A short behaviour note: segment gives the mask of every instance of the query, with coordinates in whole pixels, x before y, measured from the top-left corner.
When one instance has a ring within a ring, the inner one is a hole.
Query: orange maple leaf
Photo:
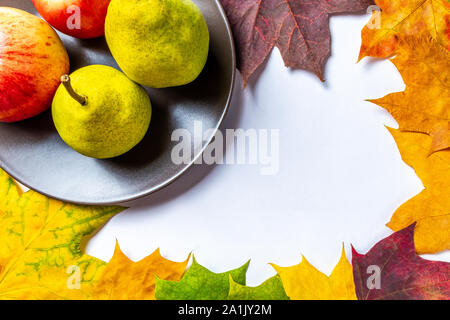
[[[162,257],[158,249],[149,256],[138,262],[131,261],[121,250],[117,242],[115,250],[112,258],[105,268],[99,281],[93,291],[93,298],[101,300],[155,300],[155,290],[156,280],[155,275],[161,279],[177,281],[181,279],[186,269],[190,256],[183,262],[173,262]]]
[[[430,147],[430,153],[450,148],[450,52],[440,46],[432,38],[423,36],[417,37],[402,36],[399,43],[398,54],[395,58],[391,60],[400,72],[406,85],[404,92],[390,94],[383,98],[370,101],[383,107],[389,111],[398,122],[401,130],[425,133],[432,137],[432,143]]]
[[[421,193],[405,203],[397,209],[387,226],[393,230],[398,231],[408,226],[417,221],[415,233],[415,240],[416,250],[419,254],[426,253],[433,253],[445,250],[450,249],[450,150],[445,150],[429,155],[428,152],[431,142],[429,137],[425,134],[409,132],[403,132],[399,130],[389,129],[397,144],[404,161],[415,169],[417,174],[424,184],[425,188]]]
[[[362,42],[359,60],[367,56],[386,58],[395,55],[398,45],[398,37],[402,35],[415,35],[426,34],[430,35],[446,48],[450,50],[450,0],[375,0],[375,3],[381,8],[382,12],[375,12],[369,24],[365,26],[362,32]]]

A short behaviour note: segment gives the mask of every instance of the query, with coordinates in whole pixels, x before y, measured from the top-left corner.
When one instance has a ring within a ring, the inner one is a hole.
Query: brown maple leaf
[[[286,66],[298,69],[303,69],[313,72],[322,80],[324,66],[331,52],[331,38],[329,26],[329,18],[331,14],[348,13],[355,13],[364,11],[369,5],[373,4],[373,0],[317,0],[313,1],[297,0],[221,0],[231,24],[233,31],[238,51],[238,67],[241,72],[245,86],[250,77],[269,55],[276,45],[281,52]]]
[[[360,255],[354,248],[352,263],[353,267],[356,292],[359,300],[431,300],[435,299],[450,300],[450,263],[445,262],[425,260],[416,254],[414,244],[414,224],[404,229],[399,231],[377,243],[366,255]]]

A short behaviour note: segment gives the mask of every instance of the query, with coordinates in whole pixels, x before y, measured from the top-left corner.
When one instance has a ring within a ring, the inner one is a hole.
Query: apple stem
[[[83,106],[87,104],[87,97],[83,95],[79,95],[79,94],[75,92],[71,84],[71,80],[70,76],[66,74],[61,77],[61,82],[64,86],[72,98],[76,100],[78,102]]]

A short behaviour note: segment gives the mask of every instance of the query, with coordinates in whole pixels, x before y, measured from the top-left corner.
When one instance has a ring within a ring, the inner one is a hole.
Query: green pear
[[[209,48],[209,31],[205,20],[199,8],[190,0],[112,0],[108,9],[105,25],[105,34],[111,53],[122,70],[129,78],[142,85],[155,88],[160,88],[184,85],[193,81],[198,77],[206,64]]]
[[[71,76],[66,75],[61,78],[62,83],[57,91],[52,104],[52,114],[55,126],[62,139],[71,147],[78,152],[86,156],[99,159],[112,158],[123,154],[129,151],[141,141],[149,128],[152,112],[152,108],[149,96],[143,88],[130,80],[121,72],[111,67],[99,65],[93,65],[76,70]]]

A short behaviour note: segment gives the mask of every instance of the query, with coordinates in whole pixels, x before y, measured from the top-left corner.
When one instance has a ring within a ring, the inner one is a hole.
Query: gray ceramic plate
[[[153,106],[153,116],[150,129],[144,140],[133,150],[121,157],[108,160],[98,160],[85,157],[72,150],[61,140],[54,127],[49,111],[35,118],[14,124],[0,123],[0,166],[21,183],[41,193],[58,199],[81,204],[110,204],[123,202],[145,196],[166,186],[187,170],[190,164],[175,165],[171,159],[171,151],[176,142],[171,142],[171,134],[175,129],[183,128],[193,133],[195,120],[202,121],[204,131],[211,128],[216,129],[220,126],[230,103],[235,77],[235,53],[231,31],[223,10],[218,0],[193,0],[202,11],[207,21],[211,36],[211,49],[207,64],[202,74],[194,83],[178,88],[148,90]],[[118,68],[107,47],[104,38],[84,41],[60,35],[70,55],[72,71],[84,66],[94,64],[103,64]],[[0,0],[0,6],[9,6],[36,13],[31,0]],[[198,150],[196,157],[201,155],[202,150]],[[205,141],[204,148],[211,141]]]

